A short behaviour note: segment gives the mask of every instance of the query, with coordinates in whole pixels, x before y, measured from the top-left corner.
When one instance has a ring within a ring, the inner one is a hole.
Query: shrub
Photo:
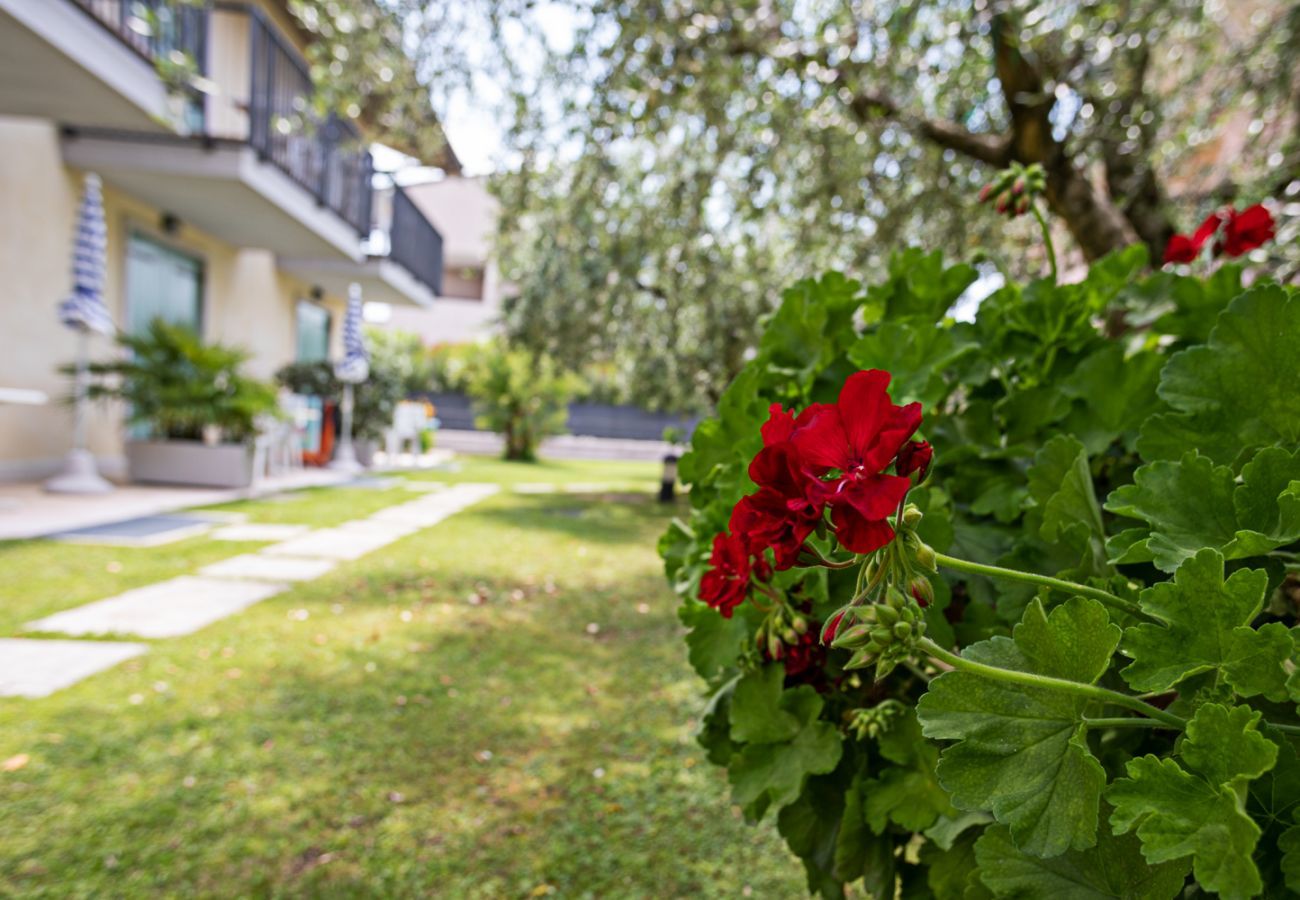
[[[121,359],[90,364],[89,371],[94,381],[90,387],[89,397],[123,399],[128,405],[128,420],[132,425],[145,426],[155,439],[200,440],[206,428],[218,427],[226,440],[239,442],[255,434],[257,417],[277,410],[277,399],[271,386],[241,374],[248,357],[244,351],[216,343],[206,344],[190,329],[155,318],[143,335],[120,334],[117,342],[129,353]]]
[[[567,419],[567,404],[579,386],[575,376],[562,372],[553,360],[545,356],[536,356],[524,350],[511,349],[498,341],[479,346],[470,364],[468,387],[476,412],[476,421],[479,427],[501,433],[504,439],[504,458],[512,460],[534,460],[539,442],[546,436],[562,433]]]
[[[698,736],[711,762],[727,768],[734,800],[752,821],[770,816],[806,868],[809,890],[831,898],[856,881],[875,897],[1074,897],[1278,896],[1300,889],[1300,771],[1295,586],[1300,539],[1300,292],[1261,281],[1243,291],[1240,268],[1228,264],[1206,278],[1146,270],[1145,251],[1130,248],[1096,263],[1081,284],[1009,284],[984,300],[973,323],[945,318],[977,273],[914,250],[896,256],[885,281],[866,288],[835,273],[794,285],[767,324],[756,355],[722,396],[716,417],[699,425],[678,472],[691,485],[689,522],[675,522],[659,543],[669,578],[680,598],[691,663],[710,688]]]

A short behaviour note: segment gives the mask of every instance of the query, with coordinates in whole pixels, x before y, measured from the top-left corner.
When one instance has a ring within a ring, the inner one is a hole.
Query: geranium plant
[[[865,288],[835,273],[788,290],[754,357],[697,432],[678,470],[691,487],[689,520],[675,521],[660,543],[669,577],[680,596],[691,662],[710,687],[698,735],[712,762],[726,767],[734,801],[754,821],[770,816],[805,866],[810,891],[837,897],[854,881],[874,897],[1252,897],[1300,892],[1300,736],[1296,570],[1300,570],[1300,299],[1300,292],[1261,280],[1244,291],[1239,268],[1227,264],[1207,278],[1147,270],[1137,247],[1101,260],[1080,284],[1009,284],[985,300],[972,323],[946,317],[976,272],[912,250],[896,257],[886,282]]]

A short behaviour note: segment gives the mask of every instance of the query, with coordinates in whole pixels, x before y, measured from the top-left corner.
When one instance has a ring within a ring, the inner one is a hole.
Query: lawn
[[[620,897],[800,895],[803,877],[770,826],[746,827],[728,801],[726,784],[692,741],[689,719],[700,703],[653,545],[670,512],[649,498],[657,467],[562,464],[541,467],[474,461],[447,480],[633,482],[647,493],[604,495],[503,493],[448,520],[186,638],[157,642],[146,656],[40,701],[0,700],[0,761],[26,753],[29,763],[0,777],[0,893],[33,896],[225,895],[518,897],[546,895]],[[85,548],[25,543],[0,546],[0,566],[8,572],[35,559],[57,568],[85,553]],[[187,567],[169,557],[179,549],[201,558],[211,540],[135,551],[130,566]],[[296,501],[328,508],[363,492],[330,490]],[[243,507],[252,519],[284,514],[293,505],[261,502]],[[28,572],[25,593],[41,593],[47,580]],[[60,570],[58,593],[81,580]],[[21,606],[72,605],[25,597]],[[84,564],[92,583],[103,558]],[[121,589],[98,580],[96,597]]]

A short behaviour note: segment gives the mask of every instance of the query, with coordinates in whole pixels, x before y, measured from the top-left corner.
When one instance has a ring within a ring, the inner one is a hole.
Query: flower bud
[[[937,571],[937,558],[933,549],[923,542],[918,542],[914,557],[916,562],[925,569],[929,571]]]
[[[1006,213],[1011,203],[1011,196],[1009,192],[1005,191],[999,194],[995,204],[995,208],[998,213]]]
[[[845,666],[845,670],[852,670],[866,668],[873,664],[877,658],[877,654],[868,652],[865,648],[859,650],[853,655]]]
[[[793,628],[786,628],[782,634],[782,638],[785,643],[792,645],[798,643],[799,635]]]
[[[784,645],[776,635],[769,635],[767,643],[767,648],[769,657],[775,660],[781,659],[784,653]]]
[[[893,633],[891,628],[886,626],[875,626],[869,632],[871,640],[883,646],[889,645],[893,639]]]
[[[919,473],[917,481],[923,481],[928,473],[933,455],[933,449],[927,441],[909,441],[899,451],[896,459],[895,468],[898,475],[908,476],[914,473]]]
[[[978,199],[980,203],[984,203],[988,201],[993,192],[994,185],[991,183],[983,185],[979,192]]]
[[[919,524],[923,517],[923,515],[919,508],[912,504],[908,504],[904,509],[902,521],[904,526],[908,528],[914,528]]]
[[[912,596],[921,608],[927,608],[934,600],[934,594],[933,587],[929,579],[923,576],[919,576],[911,580],[909,586],[909,590]]]
[[[1015,179],[1012,186],[1012,190],[1013,194],[1018,196],[1023,194],[1026,188],[1026,181],[1024,177],[1020,176]]]
[[[898,610],[889,606],[880,606],[876,608],[877,618],[880,623],[888,626],[898,622],[900,618],[900,614]]]
[[[859,624],[843,630],[832,642],[831,646],[836,648],[860,646],[867,641],[873,627],[866,624]]]
[[[846,614],[843,609],[832,616],[823,629],[821,636],[821,640],[823,644],[833,642]]]
[[[791,625],[795,632],[800,635],[807,633],[809,626],[808,621],[802,616],[797,615],[793,619]]]
[[[904,641],[909,640],[912,636],[913,630],[911,625],[906,622],[900,621],[893,626],[893,636],[899,640]]]
[[[1028,211],[1030,206],[1030,198],[1027,196],[1022,196],[1015,202],[1015,213],[1017,216],[1022,215]]]

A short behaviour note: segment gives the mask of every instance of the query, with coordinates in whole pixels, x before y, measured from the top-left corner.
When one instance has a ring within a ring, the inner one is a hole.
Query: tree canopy
[[[658,406],[710,406],[753,346],[758,319],[772,309],[783,284],[833,265],[867,277],[882,270],[891,251],[910,241],[1022,275],[1038,271],[1043,258],[1022,251],[1032,226],[992,217],[973,203],[979,187],[1009,163],[1041,163],[1046,173],[1045,203],[1075,262],[1096,258],[1127,243],[1144,242],[1157,260],[1170,236],[1221,203],[1296,202],[1300,164],[1300,4],[1209,0],[920,0],[552,0],[544,9],[562,9],[575,25],[571,46],[553,47],[537,34],[538,5],[527,0],[493,3],[404,0],[294,0],[318,8],[374,3],[403,27],[415,72],[437,91],[474,68],[490,67],[509,89],[510,144],[520,163],[494,180],[504,206],[500,247],[505,274],[518,288],[505,320],[513,339],[557,357],[611,368],[626,396]],[[463,43],[476,34],[496,43],[497,52],[474,58]],[[1279,246],[1295,231],[1284,221]]]

